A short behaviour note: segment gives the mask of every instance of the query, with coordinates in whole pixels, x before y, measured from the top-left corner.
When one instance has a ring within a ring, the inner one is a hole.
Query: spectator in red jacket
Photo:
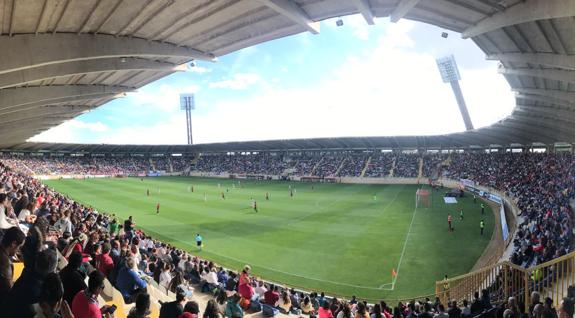
[[[105,277],[109,277],[109,275],[112,271],[114,268],[114,263],[110,255],[109,255],[111,248],[111,244],[107,242],[103,244],[102,249],[102,253],[96,256],[95,263],[96,268],[101,272],[103,273]]]
[[[107,310],[107,305],[99,309],[97,298],[103,290],[105,277],[100,271],[93,271],[89,277],[88,288],[77,293],[73,300],[71,309],[74,317],[91,318],[102,318],[102,312]],[[107,313],[103,316],[107,318],[111,315]]]

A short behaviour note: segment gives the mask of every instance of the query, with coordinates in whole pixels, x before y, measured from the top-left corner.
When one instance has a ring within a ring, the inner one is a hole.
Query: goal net
[[[416,193],[416,208],[425,207],[425,208],[429,208],[430,206],[430,202],[429,198],[430,194],[430,191],[426,189],[418,189]]]

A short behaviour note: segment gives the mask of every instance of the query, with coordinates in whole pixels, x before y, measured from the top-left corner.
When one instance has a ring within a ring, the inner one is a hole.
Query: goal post
[[[416,192],[416,208],[424,207],[429,209],[430,205],[430,191],[426,189],[418,189]]]

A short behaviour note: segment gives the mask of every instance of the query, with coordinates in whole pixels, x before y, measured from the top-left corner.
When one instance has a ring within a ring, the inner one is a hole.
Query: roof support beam
[[[369,25],[374,25],[374,16],[371,10],[368,0],[354,0],[355,3],[357,8],[364,18]]]
[[[186,59],[213,60],[215,55],[185,47],[181,47],[171,44],[148,41],[144,39],[123,37],[117,37],[109,35],[102,35],[60,33],[53,35],[42,34],[38,35],[19,35],[12,37],[0,37],[0,74],[42,66],[61,63],[108,58],[137,57],[145,58],[156,57],[173,57]]]
[[[519,131],[509,127],[504,124],[497,124],[487,128],[488,129],[497,133],[503,136],[509,136],[509,138],[506,142],[506,144],[517,143],[528,143],[532,142],[532,141]]]
[[[567,121],[571,123],[575,123],[575,112],[567,110],[563,110],[555,109],[548,107],[527,106],[523,105],[515,108],[513,112],[517,112],[530,115],[532,116],[537,115],[553,118],[557,120]]]
[[[554,143],[558,139],[553,136],[548,135],[539,131],[534,131],[535,126],[529,125],[528,129],[523,122],[517,119],[508,117],[502,124],[502,126],[509,127],[515,131],[519,131],[530,136],[528,138],[529,142],[544,142],[546,139],[546,143]]]
[[[74,117],[86,111],[93,109],[94,107],[90,105],[64,105],[60,106],[46,106],[37,108],[32,110],[28,110],[16,111],[8,116],[0,117],[0,124],[5,123],[22,120],[37,118],[44,118],[45,116],[58,115],[69,115],[70,117]]]
[[[541,117],[533,117],[520,112],[514,112],[511,117],[520,121],[521,121],[527,125],[534,126],[544,128],[544,130],[553,133],[560,133],[563,137],[563,135],[567,135],[571,138],[575,139],[575,129],[572,124],[566,121],[549,118]],[[564,139],[560,138],[556,138],[556,141],[565,141]],[[539,129],[536,133],[540,133]]]
[[[556,69],[526,69],[528,68],[514,69],[501,67],[497,70],[501,74],[507,75],[526,76],[548,79],[549,80],[554,80],[575,84],[575,71],[571,71]]]
[[[300,6],[292,0],[258,0],[259,2],[280,14],[314,34],[319,34],[320,30],[320,26],[319,22],[314,22]]]
[[[465,30],[462,34],[463,38],[474,37],[494,30],[513,25],[539,20],[567,17],[575,16],[575,7],[572,0],[527,0],[518,2],[517,4],[503,11],[497,13],[490,17],[484,19],[475,25]]]
[[[101,59],[54,64],[2,74],[0,74],[0,89],[22,85],[28,83],[55,78],[94,73],[118,71],[163,71],[170,72],[186,70],[185,65],[178,66],[168,63],[136,58],[111,58],[107,59]]]
[[[536,64],[568,69],[575,70],[575,55],[568,55],[545,53],[503,53],[501,54],[491,54],[486,57],[489,60],[497,60],[509,62],[514,62]]]
[[[242,48],[278,38],[287,34],[293,34],[298,32],[293,25],[288,25],[288,26],[271,31],[272,32],[263,31],[260,33],[254,32],[249,36],[213,49],[213,52],[218,55],[224,55],[226,54]]]
[[[23,127],[19,129],[4,129],[0,128],[0,133],[2,136],[2,147],[5,149],[12,145],[17,144],[21,144],[27,139],[35,135],[40,133],[49,128],[49,126],[39,125],[41,126],[34,126],[34,129],[30,129],[30,127]]]
[[[406,16],[408,12],[420,2],[420,0],[400,0],[399,4],[397,6],[391,14],[390,17],[391,22],[397,22],[401,19]]]
[[[533,95],[518,93],[516,93],[516,99],[520,99],[531,100],[549,104],[557,105],[567,107],[574,107],[574,105],[568,102],[556,100],[545,96]]]
[[[503,135],[495,133],[490,129],[492,127],[487,127],[485,128],[479,129],[474,132],[474,135],[486,136],[492,139],[490,143],[491,144],[505,144],[513,142],[513,139],[511,138],[507,135]]]
[[[512,90],[520,93],[544,96],[563,101],[568,102],[575,106],[575,92],[571,92],[556,90],[535,89],[525,88],[512,88]]]
[[[77,100],[97,98],[104,96],[112,96],[130,91],[135,91],[131,88],[111,86],[95,85],[63,85],[61,86],[48,86],[28,87],[12,88],[0,90],[0,110],[4,110],[33,105],[51,104],[72,99]]]

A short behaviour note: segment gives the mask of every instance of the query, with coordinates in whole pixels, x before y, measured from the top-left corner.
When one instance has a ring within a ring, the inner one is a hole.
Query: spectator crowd
[[[499,312],[496,317],[573,317],[573,300],[567,297],[556,310],[547,299],[526,309],[512,297],[502,306],[492,307],[488,296],[478,297],[470,302],[441,304],[438,300],[413,301],[392,307],[383,302],[372,305],[353,299],[346,301],[312,292],[308,294],[267,283],[253,276],[248,265],[238,272],[226,269],[162,242],[155,240],[136,227],[135,219],[130,218],[121,222],[113,215],[102,213],[72,200],[50,189],[31,176],[31,170],[69,173],[119,164],[115,169],[144,165],[133,158],[52,159],[8,157],[0,166],[0,304],[2,317],[56,317],[113,317],[109,306],[100,307],[97,300],[108,282],[121,293],[124,303],[133,305],[129,317],[147,317],[152,301],[149,292],[150,285],[174,293],[176,299],[161,306],[160,317],[198,317],[201,309],[191,296],[194,290],[212,295],[202,312],[204,317],[242,317],[247,312],[260,310],[312,315],[321,318],[428,318],[447,318],[470,317],[483,312]],[[575,161],[571,155],[551,154],[512,153],[500,154],[464,153],[452,155],[448,166],[444,167],[444,175],[453,179],[466,178],[503,191],[515,200],[521,212],[512,261],[525,266],[541,263],[570,252],[573,232],[570,202],[574,197]],[[367,155],[327,156],[322,157],[302,155],[291,157],[258,154],[239,167],[253,171],[264,171],[269,167],[274,173],[292,167],[310,172],[316,167],[325,175],[335,174],[335,166],[357,174],[369,159]],[[420,157],[416,155],[398,155],[384,153],[371,157],[365,175],[382,175],[395,164],[398,175],[411,176]],[[241,158],[214,156],[197,164],[206,166],[222,163],[234,169]],[[13,258],[21,260],[25,267],[17,281],[12,281]],[[423,160],[424,172],[439,164],[445,159],[439,156]]]

